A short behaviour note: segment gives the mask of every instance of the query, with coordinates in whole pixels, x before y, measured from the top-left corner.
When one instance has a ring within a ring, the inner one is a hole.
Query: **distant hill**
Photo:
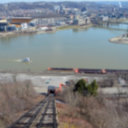
[[[59,7],[59,9],[68,8],[77,8],[81,10],[83,8],[89,8],[91,10],[96,9],[100,9],[98,8],[104,9],[102,8],[109,10],[110,6],[112,8],[119,8],[120,4],[119,2],[14,2],[10,3],[0,4],[0,17],[7,17],[11,16],[22,17],[20,16],[27,17],[25,16],[34,17],[55,17],[63,15],[63,13],[58,13],[56,9],[56,7]],[[128,8],[128,2],[121,2],[122,7],[124,8]]]

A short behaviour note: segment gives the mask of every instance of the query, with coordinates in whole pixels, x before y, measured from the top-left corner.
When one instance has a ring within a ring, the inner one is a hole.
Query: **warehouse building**
[[[0,32],[4,32],[7,31],[8,21],[4,19],[3,19],[1,20],[0,21]]]

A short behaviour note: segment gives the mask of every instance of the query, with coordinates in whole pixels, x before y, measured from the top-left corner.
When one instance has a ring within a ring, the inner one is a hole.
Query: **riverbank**
[[[128,38],[127,37],[119,36],[118,37],[114,37],[110,39],[109,38],[109,42],[113,43],[122,44],[128,44]]]
[[[29,31],[18,31],[10,32],[6,32],[0,33],[0,38],[9,37],[17,36],[22,35],[31,34],[29,35],[34,34],[38,32],[34,30],[35,31],[30,30],[32,31],[27,30]]]
[[[92,28],[90,27],[97,26],[91,23],[90,24],[84,25],[72,25],[58,26],[50,27],[49,29],[49,26],[46,30],[43,28],[39,28],[33,27],[26,30],[19,31],[5,32],[0,32],[0,38],[5,37],[9,37],[21,35],[25,35],[38,34],[54,33],[61,30],[74,29],[81,29],[79,30],[85,29]],[[107,23],[105,24],[109,23],[116,24],[127,23],[128,21],[128,19],[109,19],[109,21],[107,22],[100,23],[102,24]]]
[[[63,26],[55,27],[51,27],[50,30],[42,30],[36,29],[28,30],[20,31],[6,32],[0,32],[0,38],[10,37],[22,35],[26,35],[39,34],[54,33],[61,30],[70,29],[87,29],[93,26],[94,25],[91,24],[87,25],[81,25],[83,26],[77,25],[73,25]]]
[[[90,24],[86,25],[80,25],[82,26],[78,25],[73,25],[65,26],[61,26],[57,28],[57,31],[61,30],[70,29],[87,29],[93,26],[93,24]]]
[[[120,24],[123,23],[127,23],[128,21],[128,19],[126,18],[115,19],[117,18],[114,19],[114,18],[111,19],[109,19],[108,22],[111,23],[118,24],[116,23]]]

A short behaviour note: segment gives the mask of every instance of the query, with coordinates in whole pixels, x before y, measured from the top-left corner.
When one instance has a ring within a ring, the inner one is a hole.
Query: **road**
[[[53,95],[49,95],[49,96],[44,99],[44,100],[39,103],[34,107],[22,116],[15,122],[10,126],[7,128],[57,128],[58,124],[57,123],[57,114],[56,110],[55,99]]]

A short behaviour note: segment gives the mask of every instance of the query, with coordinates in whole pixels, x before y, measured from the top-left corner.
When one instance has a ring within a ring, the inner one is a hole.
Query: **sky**
[[[75,2],[84,1],[128,1],[128,0],[0,0],[0,3],[4,3],[13,2],[29,2],[42,1],[47,1],[48,2],[53,1],[57,2],[55,1],[77,1]]]
[[[0,3],[4,3],[13,2],[22,2],[20,1],[24,2],[28,2],[41,1],[46,1],[50,2],[51,1],[56,1],[54,2],[59,1],[77,1],[75,2],[84,1],[128,1],[128,0],[0,0]]]

